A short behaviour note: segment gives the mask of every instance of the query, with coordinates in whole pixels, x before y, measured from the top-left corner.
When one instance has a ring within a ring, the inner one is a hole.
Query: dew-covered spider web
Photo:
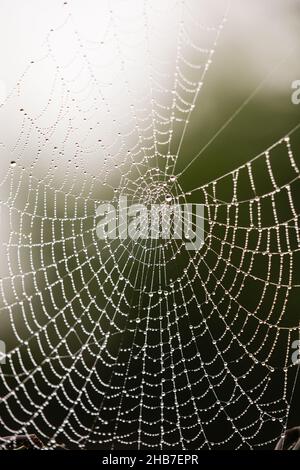
[[[59,3],[60,21],[48,30],[42,54],[30,60],[0,109],[1,130],[1,220],[2,254],[0,337],[6,344],[6,355],[0,367],[0,410],[1,436],[37,435],[48,449],[63,443],[69,448],[97,449],[137,448],[192,449],[272,447],[287,426],[297,367],[291,362],[292,346],[299,337],[296,296],[299,291],[299,195],[299,156],[292,132],[242,165],[206,184],[186,189],[180,179],[189,160],[181,153],[182,143],[202,93],[226,25],[228,10],[225,1],[210,16],[203,1],[102,2],[88,20],[98,26],[92,41],[76,24],[80,1]],[[97,208],[102,201],[117,202],[121,195],[142,204],[191,201],[205,206],[205,242],[200,251],[187,251],[182,240],[100,239],[96,238]],[[87,11],[95,7],[95,2],[87,2]],[[185,172],[194,172],[192,164]]]

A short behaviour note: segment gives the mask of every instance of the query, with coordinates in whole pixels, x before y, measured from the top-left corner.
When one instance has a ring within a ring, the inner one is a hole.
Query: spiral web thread
[[[217,179],[187,192],[182,189],[176,170],[181,144],[226,19],[223,12],[215,25],[201,23],[201,2],[181,2],[140,2],[132,19],[112,4],[102,8],[107,24],[98,41],[89,41],[81,37],[73,23],[71,3],[65,5],[64,22],[49,32],[45,45],[45,56],[30,64],[1,108],[1,120],[11,109],[16,111],[14,134],[1,143],[1,153],[10,163],[1,182],[1,211],[8,228],[3,247],[9,271],[1,279],[1,330],[7,344],[6,362],[1,367],[1,435],[36,434],[49,449],[62,443],[75,448],[180,448],[184,449],[272,447],[287,425],[295,370],[291,360],[292,344],[300,335],[295,316],[295,299],[300,285],[295,275],[299,252],[299,169],[295,159],[292,133],[250,161]],[[98,240],[96,236],[96,209],[103,200],[117,201],[120,195],[141,203],[161,203],[171,197],[174,202],[191,200],[205,205],[205,244],[199,252],[186,252],[182,240]],[[28,76],[39,73],[43,67],[51,78],[50,99],[37,110],[24,105],[24,92]],[[168,41],[162,30],[156,29],[160,16],[171,8],[176,18],[172,53],[162,59],[154,54],[155,33],[160,41]],[[141,49],[148,80],[138,85],[128,80],[128,73],[134,65],[129,54],[135,46]],[[68,38],[74,49],[69,62],[62,64],[57,58],[61,34]],[[102,52],[107,43],[112,50],[109,62],[101,63]],[[135,45],[135,33],[140,27],[145,31],[142,44]],[[123,104],[112,98],[118,92]]]

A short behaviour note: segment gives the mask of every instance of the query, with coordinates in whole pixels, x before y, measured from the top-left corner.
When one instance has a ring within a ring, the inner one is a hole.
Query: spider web
[[[1,161],[5,161],[1,186],[1,204],[3,227],[3,257],[7,272],[1,277],[1,335],[7,346],[5,364],[1,365],[1,435],[37,435],[49,449],[62,443],[75,448],[174,448],[191,449],[272,447],[287,426],[296,367],[291,363],[292,343],[299,338],[299,326],[294,314],[299,284],[295,275],[299,254],[299,170],[294,153],[293,132],[243,165],[209,183],[186,191],[180,184],[182,172],[176,172],[183,140],[227,16],[226,4],[213,24],[207,19],[203,22],[204,2],[180,2],[137,2],[134,15],[131,2],[102,3],[100,36],[92,42],[79,33],[73,18],[76,1],[63,4],[62,23],[47,34],[44,55],[30,63],[1,108],[1,123],[10,111],[14,113],[14,133],[8,132],[1,144]],[[182,240],[98,240],[96,234],[96,209],[104,199],[117,203],[120,195],[140,203],[186,202],[191,200],[205,205],[205,244],[199,252],[187,252]],[[168,35],[164,32],[167,15],[171,23]],[[146,71],[148,79],[141,81],[139,71]],[[39,86],[33,77],[40,76]]]

